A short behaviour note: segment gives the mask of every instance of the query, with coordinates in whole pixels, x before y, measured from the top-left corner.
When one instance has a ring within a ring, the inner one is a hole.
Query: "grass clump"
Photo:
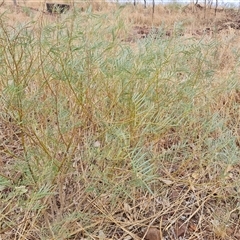
[[[237,240],[239,187],[239,108],[238,48],[223,48],[231,58],[231,66],[227,69],[220,58],[223,40],[217,37],[196,39],[182,36],[183,26],[176,24],[172,36],[156,35],[130,43],[124,41],[129,30],[125,26],[120,12],[105,14],[96,14],[89,10],[82,13],[74,11],[51,22],[43,20],[10,27],[2,14],[0,27],[1,103],[0,128],[1,132],[0,213],[1,225],[0,232],[4,239],[123,239],[129,235],[133,239],[141,239],[149,226],[157,226],[160,234],[177,239],[182,236],[190,239],[197,236],[201,239],[231,237]]]

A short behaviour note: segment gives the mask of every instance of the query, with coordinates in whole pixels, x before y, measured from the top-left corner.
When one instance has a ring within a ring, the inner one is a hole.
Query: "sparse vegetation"
[[[14,17],[6,11],[0,17],[0,197],[0,239],[57,239],[146,239],[150,240],[169,239],[239,239],[240,139],[240,127],[239,36],[237,26],[236,16],[232,14],[235,25],[228,25],[223,11],[216,16],[209,11],[209,17],[197,22],[196,15],[203,16],[202,12],[193,13],[188,9],[156,6],[156,17],[159,10],[163,12],[162,18],[152,17],[149,8],[136,12],[139,7],[106,5],[106,9],[90,7],[83,10],[74,9],[63,15],[53,16],[37,13],[21,12],[23,20],[11,22]]]

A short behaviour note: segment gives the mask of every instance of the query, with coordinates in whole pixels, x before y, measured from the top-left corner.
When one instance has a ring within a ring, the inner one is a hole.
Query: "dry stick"
[[[44,141],[41,141],[40,137],[36,134],[37,133],[33,131],[33,133],[31,133],[35,136],[33,136],[27,132],[24,133],[27,134],[30,139],[38,146],[39,143],[41,147],[47,155],[51,158],[52,158],[52,156],[50,152],[50,148],[49,150],[48,147],[42,142]],[[26,128],[24,129],[28,130],[30,129]],[[56,167],[57,165],[53,162]],[[33,138],[35,137],[36,139]]]
[[[160,239],[163,239],[162,228],[162,219],[163,219],[161,216],[159,226]]]
[[[152,26],[153,24],[154,17],[155,5],[155,0],[152,0],[152,5],[153,3],[152,8]]]
[[[75,222],[79,225],[80,225],[80,228],[77,230],[71,233],[71,237],[72,236],[82,231],[84,232],[85,231],[88,229],[89,229],[96,226],[103,221],[98,221],[88,226],[84,227],[83,228],[79,222]]]
[[[203,209],[204,211],[203,207],[199,216],[199,220],[197,224],[197,227],[195,231],[196,232],[199,227],[199,231],[202,232],[203,232],[203,230],[201,224],[203,217]]]
[[[206,17],[206,10],[207,4],[207,0],[205,0],[204,3],[204,20]]]
[[[218,1],[219,0],[216,0],[215,11],[215,18],[217,14]]]

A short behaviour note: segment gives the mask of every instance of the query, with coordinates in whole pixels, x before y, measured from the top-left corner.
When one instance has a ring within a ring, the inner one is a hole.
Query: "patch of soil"
[[[237,18],[229,19],[229,18],[221,20],[216,23],[217,29],[219,31],[226,29],[233,28],[231,29],[239,30],[240,28],[240,19],[239,17]]]
[[[134,42],[140,39],[144,39],[150,36],[154,38],[161,37],[169,37],[173,35],[173,31],[171,30],[159,30],[159,29],[155,27],[141,26],[134,26],[132,30],[132,31],[127,38],[122,41],[129,42]]]
[[[146,38],[150,36],[155,38],[160,37],[166,37],[164,36],[170,37],[174,35],[177,36],[188,36],[189,34],[193,36],[199,36],[217,34],[222,32],[222,31],[231,29],[236,30],[240,30],[240,17],[239,13],[233,10],[229,11],[225,9],[217,9],[216,13],[217,12],[224,11],[225,13],[224,17],[218,20],[217,21],[214,15],[211,21],[210,20],[206,18],[206,22],[205,26],[200,26],[196,29],[195,30],[190,32],[186,30],[186,32],[176,32],[171,28],[166,28],[165,30],[161,29],[161,31],[158,27],[146,26],[139,26],[137,25],[133,27],[131,32],[128,37],[123,41],[128,42],[134,42],[140,39],[142,39]],[[204,7],[198,4],[197,4],[193,7],[200,11],[204,11]],[[187,9],[192,12],[194,11],[191,5],[187,5],[185,10],[184,11]],[[215,8],[209,10],[213,10],[213,14],[215,15]]]

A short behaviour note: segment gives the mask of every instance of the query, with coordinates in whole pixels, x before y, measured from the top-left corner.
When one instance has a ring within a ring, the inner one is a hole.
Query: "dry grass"
[[[141,239],[155,240],[184,239],[240,239],[239,196],[240,168],[240,129],[239,38],[236,15],[222,10],[216,16],[209,10],[205,13],[199,9],[194,10],[174,4],[167,6],[156,6],[154,19],[149,8],[106,4],[92,3],[92,12],[88,5],[84,11],[73,11],[61,16],[47,15],[28,9],[6,7],[7,13],[1,15],[0,30],[0,148],[0,239],[116,239],[120,240]]]

